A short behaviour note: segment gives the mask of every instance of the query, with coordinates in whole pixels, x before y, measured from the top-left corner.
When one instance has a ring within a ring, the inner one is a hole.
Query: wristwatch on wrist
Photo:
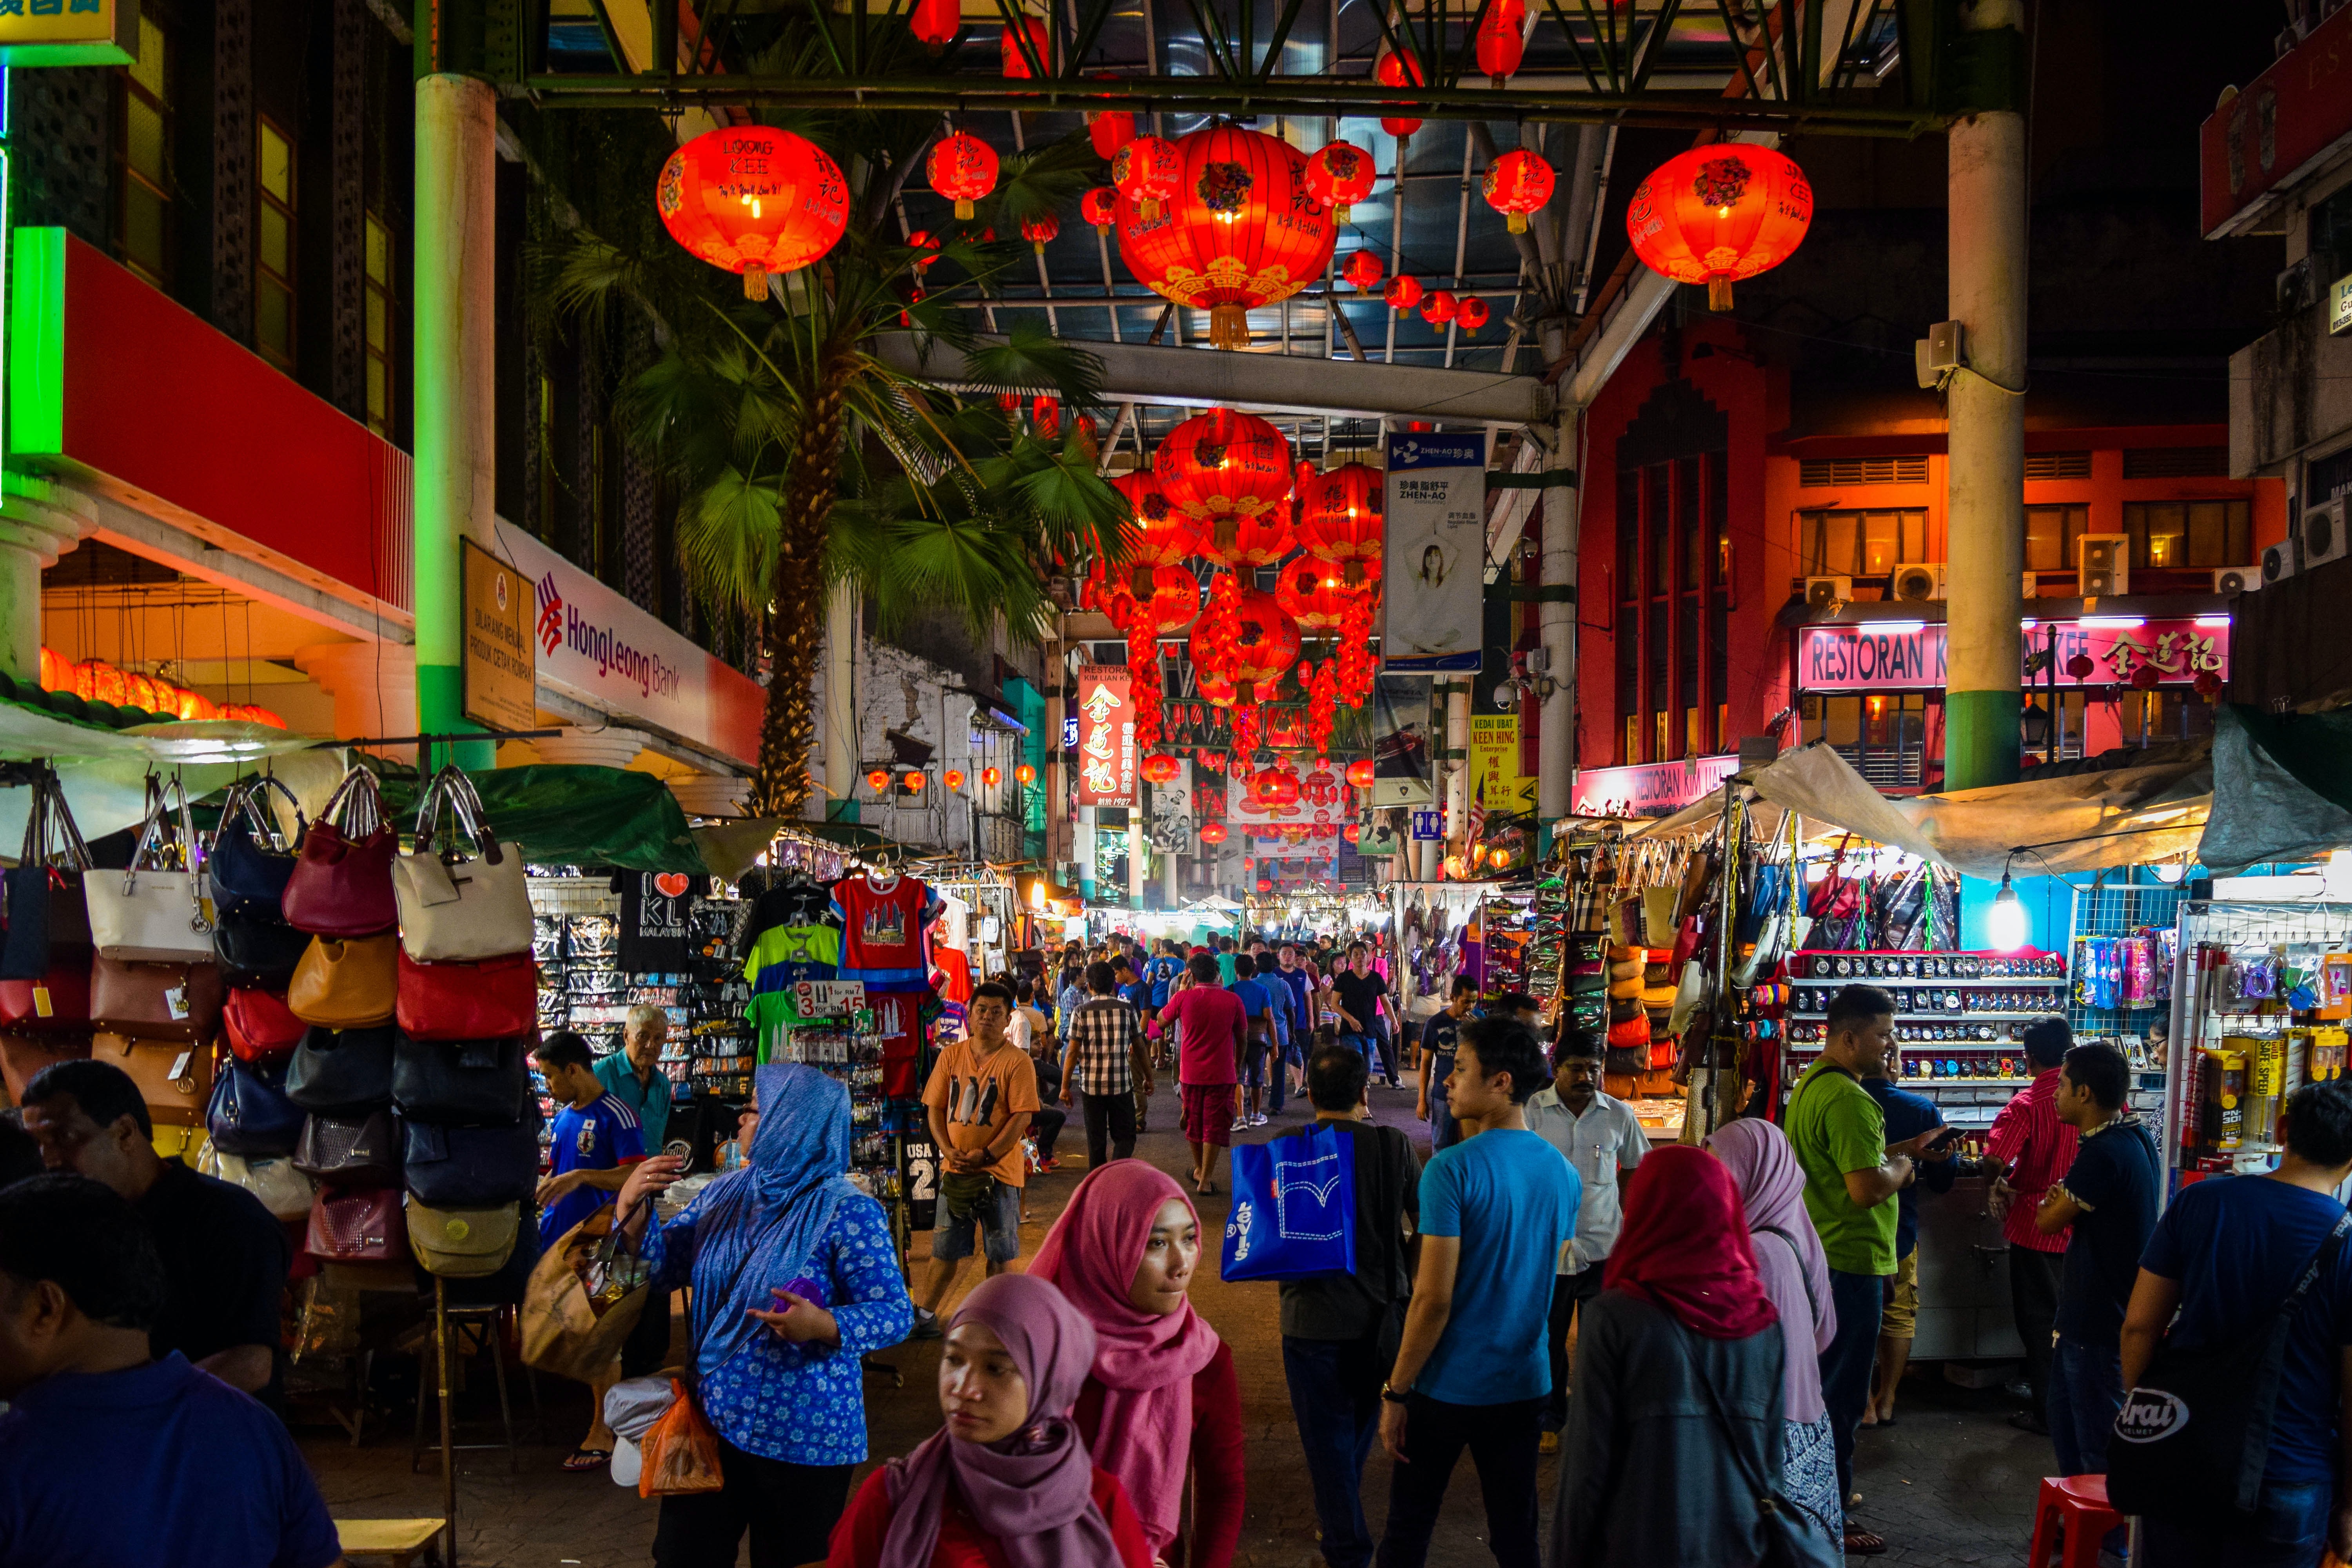
[[[1381,1397],[1386,1402],[1402,1405],[1408,1402],[1411,1390],[1397,1390],[1384,1381],[1381,1390]]]

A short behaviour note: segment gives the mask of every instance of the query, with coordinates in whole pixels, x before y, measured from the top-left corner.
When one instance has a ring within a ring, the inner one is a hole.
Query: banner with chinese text
[[[1136,792],[1135,716],[1130,673],[1122,666],[1085,666],[1078,672],[1076,710],[1078,804],[1082,806],[1134,805]]]

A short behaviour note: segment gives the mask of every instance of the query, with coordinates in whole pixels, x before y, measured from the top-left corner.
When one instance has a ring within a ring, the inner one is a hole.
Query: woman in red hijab
[[[1781,1469],[1784,1335],[1752,1254],[1742,1200],[1729,1171],[1701,1148],[1678,1146],[1657,1150],[1641,1163],[1627,1184],[1622,1236],[1607,1261],[1604,1290],[1588,1308],[1580,1329],[1574,1391],[1562,1445],[1549,1568],[1597,1568],[1603,1563],[1674,1563],[1678,1568],[1755,1568],[1766,1550],[1759,1495],[1777,1489]]]

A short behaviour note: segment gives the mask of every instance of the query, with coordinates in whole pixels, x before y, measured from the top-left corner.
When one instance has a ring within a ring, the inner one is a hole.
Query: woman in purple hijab
[[[988,1279],[971,1291],[950,1321],[939,1374],[944,1430],[869,1476],[833,1534],[826,1568],[1153,1568],[1142,1525],[1116,1478],[1095,1466],[1070,1415],[1095,1360],[1095,1331],[1054,1284],[1034,1276],[1006,1274]]]

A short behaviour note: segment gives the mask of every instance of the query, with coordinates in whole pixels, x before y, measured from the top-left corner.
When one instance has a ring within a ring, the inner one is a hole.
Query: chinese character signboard
[[[7,67],[130,65],[137,63],[139,0],[0,0],[0,64]]]
[[[1494,715],[1474,714],[1470,718],[1469,757],[1472,775],[1471,798],[1482,801],[1486,813],[1499,815],[1523,815],[1537,811],[1538,781],[1520,773],[1519,720],[1517,714]]]
[[[1077,752],[1078,804],[1083,806],[1134,805],[1137,761],[1133,737],[1135,714],[1129,673],[1124,667],[1086,666],[1077,676]]]
[[[1386,670],[1478,670],[1482,662],[1483,599],[1486,545],[1486,444],[1484,437],[1409,433],[1390,436],[1384,497],[1386,543],[1383,593],[1382,659]]]
[[[463,688],[465,717],[494,730],[530,730],[537,720],[535,646],[533,635],[534,591],[515,570],[469,540],[462,542],[464,633]]]
[[[2023,634],[2021,679],[2028,687],[2046,685],[2050,677],[2038,662],[2050,647],[2050,633],[2056,632],[2056,659],[2062,689],[2076,684],[2062,672],[2074,656],[2088,655],[2095,668],[2084,684],[2127,684],[2142,665],[2154,667],[2163,685],[2186,685],[2207,671],[2227,679],[2229,626],[2218,616],[2210,626],[2196,619],[2145,620],[2125,616],[2115,622],[2057,622],[2029,629]],[[1798,688],[1806,692],[1941,690],[1947,685],[1946,627],[1939,623],[1884,631],[1864,624],[1802,627],[1799,647]]]

